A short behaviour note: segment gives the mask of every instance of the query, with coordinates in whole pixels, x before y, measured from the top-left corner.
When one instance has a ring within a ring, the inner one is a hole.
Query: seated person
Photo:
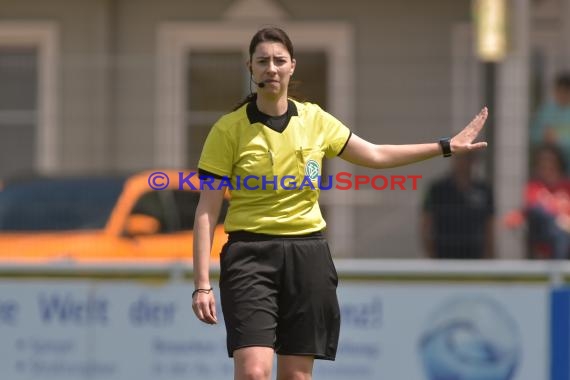
[[[544,258],[567,259],[570,252],[570,182],[566,176],[566,165],[563,153],[556,145],[546,144],[536,149],[534,156],[533,174],[526,186],[524,198],[525,203],[522,210],[513,211],[506,216],[504,221],[507,226],[513,228],[517,227],[526,221],[530,254],[530,258]]]

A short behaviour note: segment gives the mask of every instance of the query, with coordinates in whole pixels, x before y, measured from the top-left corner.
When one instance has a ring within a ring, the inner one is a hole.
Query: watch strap
[[[452,155],[450,143],[451,138],[443,138],[439,140],[439,143],[442,151],[443,157],[449,157]]]

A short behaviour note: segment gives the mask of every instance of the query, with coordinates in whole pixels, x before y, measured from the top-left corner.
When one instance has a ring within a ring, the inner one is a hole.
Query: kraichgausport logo
[[[346,172],[339,172],[334,175],[328,175],[323,178],[320,174],[320,165],[315,160],[309,160],[305,165],[305,176],[286,175],[282,176],[262,176],[252,175],[229,177],[215,177],[207,175],[200,175],[196,172],[177,172],[179,178],[171,180],[165,172],[154,172],[149,175],[148,181],[149,187],[155,190],[164,190],[170,188],[197,190],[209,189],[214,190],[267,190],[271,191],[290,190],[359,190],[367,185],[376,190],[417,190],[417,181],[423,177],[419,175],[377,175],[373,176],[363,175],[356,175]]]

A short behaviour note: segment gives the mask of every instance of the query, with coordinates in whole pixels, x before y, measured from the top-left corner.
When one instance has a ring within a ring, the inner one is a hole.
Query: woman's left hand
[[[476,138],[483,127],[488,115],[488,110],[485,106],[466,127],[451,139],[450,144],[452,153],[455,154],[483,149],[483,148],[487,147],[487,142],[482,142],[472,143]]]

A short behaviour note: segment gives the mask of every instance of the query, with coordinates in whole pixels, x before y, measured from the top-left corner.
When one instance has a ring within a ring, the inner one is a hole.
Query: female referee
[[[288,85],[296,66],[293,45],[284,30],[272,27],[259,30],[250,41],[248,67],[257,90],[232,112],[222,117],[212,128],[205,142],[198,166],[201,176],[214,177],[213,189],[203,189],[197,209],[194,230],[194,268],[195,290],[192,295],[194,312],[201,321],[210,324],[217,323],[215,300],[209,277],[209,259],[213,232],[224,197],[223,180],[231,191],[230,206],[224,224],[230,238],[222,250],[220,258],[220,286],[222,309],[227,332],[227,348],[229,356],[234,358],[234,375],[236,380],[268,380],[271,375],[274,353],[278,354],[277,380],[311,380],[314,359],[335,360],[339,335],[340,315],[336,292],[338,279],[328,245],[321,232],[326,227],[318,206],[319,186],[298,186],[306,179],[317,181],[315,173],[320,174],[322,159],[336,156],[355,164],[373,168],[389,168],[408,164],[442,155],[446,156],[485,148],[486,142],[473,143],[487,118],[486,107],[460,132],[452,138],[430,143],[406,145],[377,145],[364,140],[353,133],[339,121],[314,104],[298,102],[288,97]],[[289,181],[281,181],[286,175]]]

